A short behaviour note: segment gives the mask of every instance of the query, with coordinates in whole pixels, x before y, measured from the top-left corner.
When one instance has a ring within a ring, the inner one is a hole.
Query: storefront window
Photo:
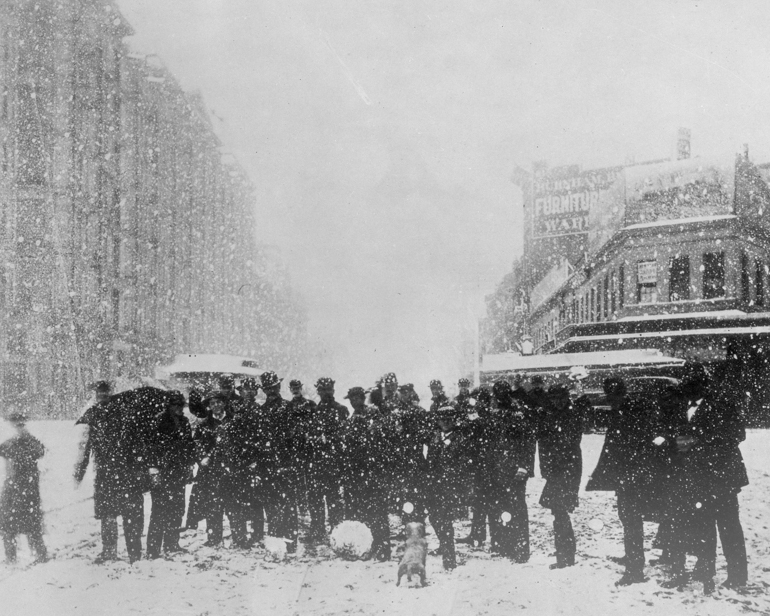
[[[688,255],[681,255],[672,258],[669,267],[669,301],[674,302],[690,299],[690,261]]]
[[[703,253],[703,299],[709,299],[723,297],[725,296],[725,281],[724,258],[724,252],[719,252]]]
[[[657,265],[655,260],[647,260],[637,262],[637,301],[641,304],[645,304],[656,303],[658,298],[657,287]]]

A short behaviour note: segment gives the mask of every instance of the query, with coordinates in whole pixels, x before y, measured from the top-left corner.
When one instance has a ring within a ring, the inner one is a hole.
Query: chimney
[[[677,147],[677,160],[688,159],[690,158],[691,148],[691,131],[687,128],[678,128]]]

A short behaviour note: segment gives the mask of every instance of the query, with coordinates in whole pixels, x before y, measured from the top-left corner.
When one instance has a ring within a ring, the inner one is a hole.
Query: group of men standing
[[[662,584],[670,588],[682,588],[691,579],[702,582],[704,593],[709,594],[715,590],[716,539],[718,530],[727,564],[727,578],[722,585],[731,589],[746,586],[748,577],[745,541],[739,514],[738,492],[749,483],[739,446],[746,436],[743,414],[727,391],[722,377],[713,381],[701,365],[688,366],[681,384],[669,386],[656,397],[630,395],[622,378],[608,378],[603,386],[613,411],[601,457],[586,489],[612,490],[616,492],[619,517],[624,528],[625,572],[617,584],[621,586],[648,581],[643,572],[645,563],[643,521],[648,518],[659,522],[657,542],[663,551],[660,563],[670,566],[671,577]],[[687,553],[697,556],[697,563],[691,574],[685,570]]]
[[[526,497],[527,480],[534,475],[536,450],[546,484],[539,503],[552,511],[557,569],[575,565],[576,543],[570,515],[577,506],[582,470],[581,441],[588,402],[558,383],[545,390],[541,379],[498,381],[490,388],[471,389],[468,379],[459,380],[459,395],[450,401],[439,381],[431,381],[431,408],[423,409],[412,384],[399,385],[395,373],[385,374],[370,391],[355,386],[346,393],[354,412],[335,400],[335,381],[324,376],[315,382],[319,403],[305,398],[300,381],[290,381],[291,400],[281,396],[282,379],[268,371],[258,379],[245,377],[236,392],[232,378],[221,379],[218,390],[205,396],[193,389],[187,401],[180,392],[167,392],[148,421],[152,425],[130,449],[139,460],[117,462],[103,418],[109,407],[110,391],[104,382],[97,389],[98,402],[79,421],[91,427],[85,451],[93,451],[97,465],[95,493],[96,517],[102,519],[103,560],[116,559],[117,517],[122,515],[130,560],[141,558],[142,488],[150,486],[152,510],[147,541],[147,558],[180,551],[179,534],[185,512],[185,485],[195,480],[186,515],[188,529],[205,519],[209,546],[222,544],[223,516],[228,516],[233,547],[246,549],[263,539],[265,533],[285,539],[289,553],[297,550],[299,512],[306,511],[311,519],[306,539],[310,545],[326,540],[327,529],[346,519],[364,521],[373,534],[372,559],[391,560],[389,513],[399,514],[404,523],[429,519],[439,540],[444,568],[456,567],[453,521],[473,510],[471,534],[457,541],[483,545],[489,522],[490,551],[520,563],[529,560],[529,524]],[[684,558],[688,550],[699,556],[696,578],[713,583],[717,524],[728,560],[728,586],[746,584],[745,548],[738,518],[737,492],[747,481],[737,445],[745,436],[738,411],[708,397],[704,372],[660,400],[632,401],[621,378],[606,379],[604,388],[614,412],[600,463],[587,489],[615,489],[625,534],[625,573],[619,585],[644,581],[643,520],[653,511],[661,522],[661,538],[672,566],[672,585],[685,584]],[[182,411],[186,402],[197,421],[193,429]],[[138,478],[114,481],[130,467]],[[81,479],[88,460],[84,456],[75,477]],[[142,467],[150,482],[141,484]],[[259,388],[266,399],[256,402]]]

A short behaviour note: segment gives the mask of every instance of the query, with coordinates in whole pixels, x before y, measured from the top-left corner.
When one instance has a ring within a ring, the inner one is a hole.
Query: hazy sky
[[[748,141],[754,161],[770,162],[770,2],[639,2],[398,0],[389,2],[354,0],[118,0],[137,33],[130,45],[141,52],[158,54],[186,89],[201,90],[209,107],[224,121],[225,144],[236,154],[257,187],[259,240],[281,246],[295,286],[309,308],[311,334],[333,359],[340,385],[369,384],[387,369],[425,390],[429,378],[456,379],[457,346],[489,293],[510,267],[521,246],[520,194],[509,178],[516,163],[528,169],[534,159],[593,168],[674,155],[677,127],[691,128],[693,154],[732,154]]]

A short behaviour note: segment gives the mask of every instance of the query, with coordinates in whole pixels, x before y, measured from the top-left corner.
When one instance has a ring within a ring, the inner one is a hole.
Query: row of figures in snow
[[[322,377],[315,384],[321,401],[316,404],[302,396],[302,383],[291,381],[292,400],[281,397],[282,381],[269,371],[257,379],[243,379],[237,392],[227,380],[211,396],[189,395],[146,387],[113,395],[106,381],[96,385],[97,402],[77,421],[87,427],[74,477],[80,482],[92,457],[95,465],[95,515],[101,522],[103,547],[97,561],[117,559],[117,518],[121,516],[130,561],[142,557],[143,493],[150,491],[152,503],[145,557],[178,552],[182,520],[193,530],[205,519],[208,545],[222,545],[224,515],[228,516],[233,548],[248,549],[268,535],[285,539],[288,552],[297,550],[299,510],[307,510],[311,519],[307,542],[325,542],[327,529],[345,520],[359,520],[370,529],[373,540],[368,557],[387,561],[392,557],[388,513],[399,513],[403,523],[431,521],[445,568],[455,567],[455,541],[484,545],[489,524],[490,550],[517,563],[529,560],[529,527],[526,494],[527,481],[534,473],[536,450],[545,484],[539,503],[552,511],[556,560],[554,569],[575,565],[576,541],[569,514],[577,507],[582,468],[583,398],[573,400],[568,389],[557,384],[545,390],[520,382],[514,388],[505,380],[470,392],[468,381],[460,380],[460,396],[449,401],[438,381],[430,382],[434,400],[427,412],[390,372],[371,392],[356,386],[347,392],[354,413],[335,400],[334,380]],[[613,411],[600,460],[585,489],[615,491],[624,532],[625,572],[617,584],[644,583],[643,520],[659,521],[658,543],[672,571],[667,585],[680,588],[690,579],[702,581],[705,592],[714,590],[717,527],[728,567],[727,586],[740,587],[747,583],[746,551],[736,495],[748,481],[738,445],[746,437],[742,415],[700,365],[692,365],[680,385],[671,387],[656,400],[632,398],[620,378],[605,379],[604,388]],[[25,532],[38,542],[41,519],[36,480],[36,460],[43,452],[23,428],[23,418],[15,418],[19,432],[13,445],[0,445],[0,454],[18,463],[18,471],[6,480],[0,522],[9,552],[10,538]],[[469,506],[473,510],[471,535],[455,540],[453,522],[466,514]],[[21,484],[37,508],[13,505]],[[692,576],[684,569],[687,553],[698,556]],[[17,511],[34,512],[22,525]],[[185,405],[195,417],[193,428],[184,413]],[[261,406],[255,399],[260,388],[266,396]],[[185,485],[194,483],[188,503]]]

